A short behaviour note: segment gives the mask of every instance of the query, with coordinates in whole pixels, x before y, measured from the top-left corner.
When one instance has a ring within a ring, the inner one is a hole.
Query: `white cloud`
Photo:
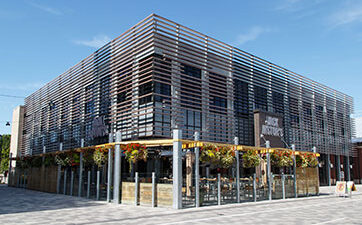
[[[309,10],[313,8],[315,8],[315,6],[325,1],[326,0],[281,0],[276,6],[274,9],[278,11],[295,12],[297,12],[308,9]]]
[[[274,8],[276,9],[274,10],[279,10],[294,11],[300,7],[297,6],[300,1],[301,3],[301,0],[284,0]]]
[[[106,35],[98,35],[92,38],[94,39],[91,40],[77,40],[73,42],[77,44],[79,45],[82,45],[95,48],[99,48],[106,44],[107,43],[111,41],[111,39]]]
[[[241,45],[247,42],[252,41],[256,39],[261,35],[265,33],[271,32],[273,30],[269,28],[265,28],[258,26],[253,26],[248,32],[244,34],[240,34],[237,38],[237,42],[236,40],[237,45]]]
[[[32,2],[29,2],[30,5],[43,11],[54,15],[62,15],[64,14],[60,11],[56,9],[52,8],[48,6],[43,5]]]
[[[338,26],[350,24],[360,22],[362,22],[362,4],[358,5],[351,5],[342,9],[339,11],[335,13],[330,16],[329,21],[333,26]]]

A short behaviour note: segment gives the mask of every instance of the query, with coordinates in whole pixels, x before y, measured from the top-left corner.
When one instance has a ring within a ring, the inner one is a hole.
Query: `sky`
[[[23,103],[23,97],[27,96],[86,57],[107,42],[115,38],[150,14],[155,13],[255,55],[352,96],[355,104],[355,117],[362,116],[362,97],[361,93],[362,73],[362,0],[261,0],[249,1],[245,0],[203,1],[180,0],[176,1],[164,0],[105,1],[80,0],[74,1],[18,0],[16,1],[0,1],[0,134],[11,133],[10,126],[5,126],[6,121],[11,121],[13,108]],[[362,129],[362,122],[357,129]]]

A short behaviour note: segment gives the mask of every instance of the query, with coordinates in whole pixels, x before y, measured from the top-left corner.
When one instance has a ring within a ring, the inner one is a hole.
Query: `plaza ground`
[[[337,197],[332,194],[333,188],[325,187],[321,188],[321,196],[317,197],[267,201],[255,203],[246,203],[177,210],[165,208],[154,208],[142,206],[108,204],[104,202],[93,201],[81,198],[45,193],[23,189],[7,187],[1,184],[0,189],[0,224],[80,224],[84,225],[89,224],[157,224],[161,225],[172,224],[283,224],[362,224],[362,216],[361,212],[362,204],[362,186],[357,186],[358,192],[354,194],[352,198]]]

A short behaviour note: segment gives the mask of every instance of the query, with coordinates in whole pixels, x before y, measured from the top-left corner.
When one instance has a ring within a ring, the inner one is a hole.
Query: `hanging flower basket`
[[[296,166],[299,167],[304,168],[308,167],[308,161],[305,154],[303,153],[298,154],[300,155],[296,155]]]
[[[38,168],[42,166],[42,157],[40,156],[35,156],[31,158],[31,167],[35,167]]]
[[[232,148],[224,146],[219,147],[215,145],[203,145],[205,146],[201,147],[200,161],[204,163],[208,163],[212,164],[221,168],[228,168],[234,163],[235,159],[235,152]]]
[[[220,147],[219,149],[221,154],[220,155],[220,162],[219,164],[221,168],[228,168],[233,165],[233,164],[235,160],[235,152],[232,148],[228,147]]]
[[[243,167],[246,168],[251,168],[259,166],[261,162],[261,158],[256,151],[250,150],[248,150],[248,151],[244,153],[242,157],[243,159]]]
[[[292,151],[281,151],[275,150],[271,155],[271,160],[272,164],[278,167],[288,167],[293,165]]]
[[[308,165],[309,167],[314,168],[318,166],[318,160],[316,156],[312,153],[307,153]]]
[[[86,167],[91,167],[94,163],[93,157],[94,151],[94,149],[90,148],[88,149],[82,149],[83,155],[83,165]]]
[[[107,161],[107,154],[108,150],[105,148],[96,148],[96,149],[93,154],[93,160],[95,164],[99,167],[100,167],[106,163]]]
[[[55,157],[55,161],[57,165],[66,166],[72,165],[71,164],[71,159],[68,154],[67,154],[64,152],[59,152],[61,153],[57,153]]]
[[[218,161],[217,159],[219,156],[219,151],[217,147],[218,146],[212,145],[205,145],[203,146],[202,146],[200,150],[201,150],[200,159],[201,162],[206,163],[214,164]]]
[[[146,146],[135,143],[131,143],[124,146],[123,145],[123,150],[126,158],[131,164],[131,162],[135,163],[140,160],[147,161],[148,152],[146,148]]]
[[[16,166],[22,169],[26,169],[31,167],[31,157],[27,156],[19,158],[17,158],[16,165]]]
[[[51,166],[56,165],[55,158],[54,159],[53,155],[46,155],[44,159],[44,166],[47,167]]]
[[[309,167],[314,168],[318,166],[318,160],[316,156],[312,153],[300,153],[300,154],[296,156],[296,163],[297,167],[301,167],[304,168]]]

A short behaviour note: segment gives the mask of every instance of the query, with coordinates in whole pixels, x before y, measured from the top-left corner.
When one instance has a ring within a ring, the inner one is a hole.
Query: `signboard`
[[[347,190],[349,194],[351,191],[356,191],[356,189],[353,181],[348,181],[346,185],[347,185]]]
[[[284,143],[282,140],[284,136],[283,119],[282,115],[267,112],[259,111],[255,111],[254,114],[254,122],[255,138],[255,142],[256,146],[261,146],[265,144],[264,137],[265,139],[270,141],[271,147],[284,147]],[[262,134],[264,138],[261,138]]]
[[[102,137],[106,135],[108,135],[108,128],[105,124],[105,120],[104,116],[100,116],[102,117],[97,117],[93,119],[92,124],[91,130],[89,131],[88,136],[89,139],[93,139],[98,137]]]
[[[346,182],[344,181],[337,181],[336,183],[335,194],[338,195],[344,195],[346,192]]]

